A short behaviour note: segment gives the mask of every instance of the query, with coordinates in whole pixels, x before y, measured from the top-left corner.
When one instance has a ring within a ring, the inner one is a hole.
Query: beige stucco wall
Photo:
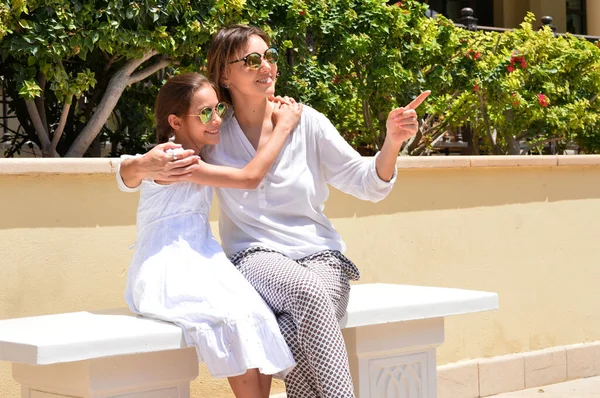
[[[378,282],[446,286],[499,292],[501,310],[447,319],[446,341],[439,350],[439,365],[469,358],[487,357],[560,345],[600,340],[600,314],[598,310],[600,270],[596,250],[600,228],[600,159],[594,156],[535,157],[401,159],[397,185],[386,200],[376,204],[362,202],[334,191],[325,209],[349,246],[347,254],[361,267],[363,283]],[[42,162],[0,160],[0,254],[0,319],[71,311],[121,307],[127,266],[132,254],[128,247],[135,239],[135,214],[137,194],[119,193],[114,182],[114,164],[105,159],[46,164]],[[196,396],[231,397],[224,382],[210,379],[204,371],[193,386]],[[0,362],[0,395],[4,398],[17,398],[19,389],[10,377],[10,365]],[[51,173],[66,169],[84,174]],[[213,224],[216,229],[216,214],[213,210]]]
[[[541,17],[546,16],[551,16],[553,20],[552,24],[556,26],[558,32],[566,32],[566,0],[530,0],[530,10],[536,15],[537,21],[541,21]]]
[[[496,13],[494,17],[496,21],[503,21],[497,25],[507,28],[517,28],[522,23],[527,12],[530,9],[528,0],[503,0],[500,10],[503,14],[498,14],[498,6],[495,7]]]
[[[600,2],[596,0],[589,0],[586,2],[587,24],[587,34],[594,36],[600,36]]]
[[[541,18],[544,16],[551,16],[558,32],[566,32],[566,0],[495,0],[494,5],[494,9],[495,13],[494,17],[496,25],[508,28],[518,28],[523,21],[528,11],[534,12],[537,21],[534,24],[534,28],[541,26]]]

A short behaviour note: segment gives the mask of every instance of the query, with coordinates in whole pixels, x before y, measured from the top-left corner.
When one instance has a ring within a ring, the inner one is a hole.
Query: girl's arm
[[[287,138],[296,126],[302,113],[302,105],[295,102],[288,104],[275,103],[275,107],[273,111],[273,117],[275,124],[272,134],[265,145],[259,150],[255,156],[244,168],[240,169],[231,167],[214,165],[199,161],[199,165],[198,169],[192,172],[191,176],[184,178],[187,181],[210,186],[228,188],[255,189],[263,179],[273,164],[280,152]]]
[[[144,155],[123,160],[120,164],[117,178],[120,178],[124,185],[129,188],[137,188],[141,183],[142,179],[149,179],[170,182],[182,181],[182,179],[198,168],[198,157],[194,155],[194,150],[186,150],[178,154],[178,160],[174,162],[173,156],[165,152],[170,149],[181,149],[181,145],[169,142],[166,143],[157,145]]]

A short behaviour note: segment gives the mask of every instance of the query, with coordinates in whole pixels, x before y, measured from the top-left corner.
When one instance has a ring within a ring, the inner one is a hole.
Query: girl
[[[176,323],[182,327],[187,343],[195,346],[200,362],[204,361],[213,377],[227,377],[236,398],[268,398],[270,390],[271,375],[278,373],[286,374],[294,364],[294,359],[280,332],[274,315],[258,294],[229,261],[212,235],[208,219],[212,195],[212,186],[252,190],[259,184],[276,159],[283,145],[298,121],[303,106],[296,104],[271,103],[274,128],[272,135],[250,163],[241,169],[210,165],[195,158],[195,173],[191,181],[165,185],[163,181],[131,176],[127,183],[142,186],[137,216],[137,234],[136,251],[129,269],[126,296],[127,303],[133,311],[142,315]],[[173,77],[160,89],[155,106],[158,142],[165,143],[172,137],[183,147],[177,151],[174,144],[163,144],[161,151],[174,160],[191,152],[198,155],[204,146],[217,144],[220,139],[219,127],[228,105],[219,101],[213,85],[201,74],[191,73]]]

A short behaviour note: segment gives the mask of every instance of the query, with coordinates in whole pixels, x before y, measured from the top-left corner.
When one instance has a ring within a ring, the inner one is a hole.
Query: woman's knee
[[[313,276],[297,280],[290,288],[288,293],[291,295],[295,302],[306,304],[327,302],[331,301],[327,291],[319,280]]]

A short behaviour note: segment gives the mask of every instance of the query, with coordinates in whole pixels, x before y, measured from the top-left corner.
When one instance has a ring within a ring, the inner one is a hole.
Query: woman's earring
[[[223,88],[228,89],[229,87],[229,85],[227,84],[221,84],[221,85]]]

